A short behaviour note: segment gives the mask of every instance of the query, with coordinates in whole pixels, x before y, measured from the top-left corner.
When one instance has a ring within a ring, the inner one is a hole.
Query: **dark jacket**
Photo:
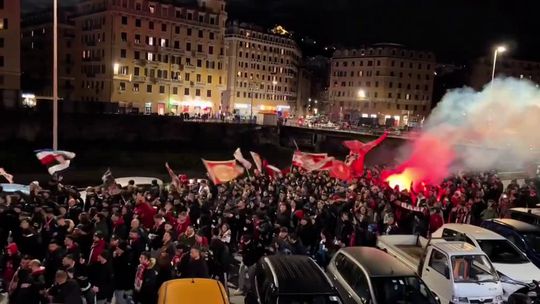
[[[88,270],[86,265],[85,264],[81,264],[75,263],[75,267],[65,269],[69,276],[69,278],[75,280],[78,284],[81,290],[85,291],[89,289],[91,286],[88,275]]]
[[[55,251],[52,252],[48,251],[44,262],[44,266],[46,267],[45,276],[45,281],[47,285],[47,286],[51,286],[54,282],[56,271],[60,269],[62,266],[62,260],[65,253],[63,249],[59,248]]]
[[[135,272],[134,274],[133,270],[134,268],[130,265],[129,256],[129,252],[125,251],[122,255],[114,255],[112,259],[113,275],[113,282],[114,290],[129,290],[133,288]]]
[[[205,260],[201,257],[200,259],[196,260],[194,260],[190,258],[188,262],[185,264],[185,268],[181,272],[181,278],[209,278],[209,273],[207,264]]]
[[[253,240],[248,244],[243,244],[242,249],[241,251],[243,264],[249,267],[250,266],[256,263],[264,254],[264,248],[260,242]]]
[[[13,294],[10,303],[23,304],[39,304],[41,299],[40,291],[45,289],[45,279],[44,277],[45,269],[43,268],[39,270],[32,273],[26,270],[20,270],[18,273],[18,281],[16,289]]]
[[[65,283],[61,284],[56,284],[51,287],[49,293],[53,298],[52,303],[73,304],[81,304],[83,303],[80,289],[76,281],[69,279]]]
[[[157,272],[153,268],[149,268],[144,271],[143,282],[140,290],[134,292],[134,296],[136,303],[146,304],[147,303],[157,303],[157,293],[159,286],[157,286]]]

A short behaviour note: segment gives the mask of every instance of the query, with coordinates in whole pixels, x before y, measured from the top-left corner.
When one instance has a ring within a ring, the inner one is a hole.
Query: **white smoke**
[[[528,163],[540,160],[540,89],[530,81],[511,78],[499,78],[484,87],[483,91],[477,92],[470,88],[456,89],[447,93],[428,118],[424,126],[426,132],[455,147],[456,155],[465,170],[481,171],[485,170],[521,167]]]

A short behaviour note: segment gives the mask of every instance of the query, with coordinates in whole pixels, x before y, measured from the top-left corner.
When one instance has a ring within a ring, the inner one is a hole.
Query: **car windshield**
[[[451,257],[454,282],[474,283],[487,282],[492,281],[496,282],[498,278],[490,261],[485,255],[467,255],[463,256],[455,256]]]
[[[378,303],[417,304],[415,303],[424,304],[422,303],[433,304],[437,303],[434,297],[424,283],[418,277],[374,277],[372,279],[373,289]]]
[[[341,302],[337,296],[319,295],[289,295],[285,296],[279,296],[278,301],[279,304],[341,304]]]
[[[488,256],[492,263],[511,264],[519,264],[528,263],[529,261],[521,252],[506,239],[500,240],[477,240],[481,248]]]
[[[540,233],[537,233],[531,232],[529,233],[524,233],[523,236],[525,240],[529,246],[535,253],[540,254]]]

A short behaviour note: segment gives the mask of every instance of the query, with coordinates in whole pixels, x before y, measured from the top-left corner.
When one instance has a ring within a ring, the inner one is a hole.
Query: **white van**
[[[536,298],[535,290],[536,286],[533,280],[540,280],[540,270],[512,243],[502,236],[490,230],[477,226],[466,224],[445,224],[432,234],[432,238],[442,238],[448,240],[455,240],[462,237],[462,240],[478,248],[482,249],[490,259],[494,267],[498,273],[502,283],[504,293],[502,298],[506,301],[511,294],[516,293],[527,294],[532,297]]]

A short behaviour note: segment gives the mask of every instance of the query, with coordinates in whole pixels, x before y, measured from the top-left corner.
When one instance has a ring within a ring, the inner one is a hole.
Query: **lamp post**
[[[496,64],[497,58],[499,53],[502,53],[506,51],[506,47],[502,46],[497,46],[495,49],[493,59],[492,76],[491,82],[492,80],[493,82],[495,75]]]
[[[52,146],[54,150],[58,150],[58,0],[53,0],[53,56],[53,142]]]

